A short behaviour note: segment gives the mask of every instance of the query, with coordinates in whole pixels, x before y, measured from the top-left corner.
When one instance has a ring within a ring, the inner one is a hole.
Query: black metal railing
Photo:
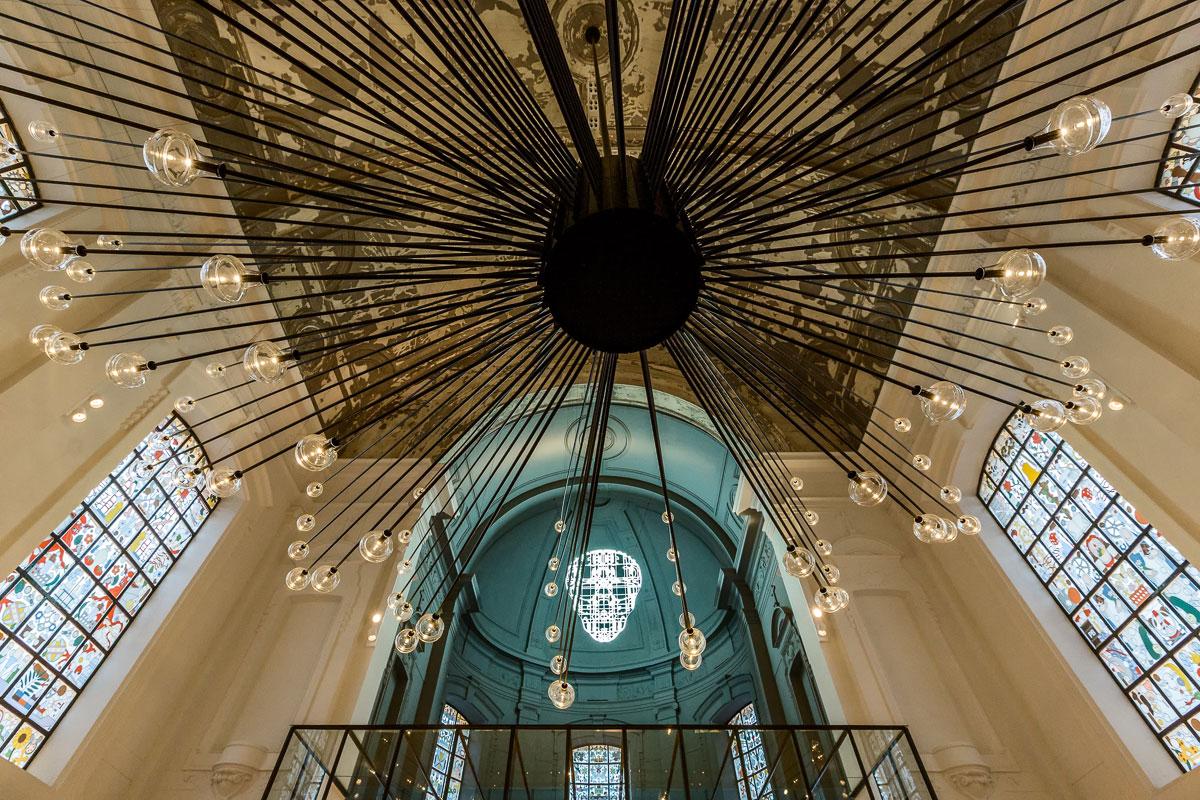
[[[936,796],[906,727],[868,726],[614,726],[610,727],[371,725],[367,726],[292,726],[263,795],[263,800],[841,800],[848,798],[879,800],[933,800]]]

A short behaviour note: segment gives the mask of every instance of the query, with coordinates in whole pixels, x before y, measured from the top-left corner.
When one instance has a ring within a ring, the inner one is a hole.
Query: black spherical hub
[[[545,302],[557,323],[575,340],[596,350],[613,353],[631,353],[658,345],[682,327],[695,308],[701,287],[701,259],[688,232],[656,208],[619,206],[594,211],[567,223],[556,237],[543,261],[542,284]]]

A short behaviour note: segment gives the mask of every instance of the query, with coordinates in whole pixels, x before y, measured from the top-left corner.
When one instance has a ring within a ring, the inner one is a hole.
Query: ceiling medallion
[[[27,339],[53,363],[91,369],[131,392],[182,366],[207,375],[213,388],[174,403],[213,455],[211,470],[171,463],[168,479],[224,498],[240,492],[253,473],[282,458],[299,471],[304,510],[280,547],[296,563],[284,580],[293,591],[335,592],[347,560],[395,564],[396,651],[409,655],[445,636],[449,588],[471,562],[557,414],[576,415],[569,468],[540,593],[551,609],[549,702],[571,707],[572,606],[608,615],[585,632],[614,637],[636,598],[636,564],[575,565],[599,552],[589,547],[619,362],[640,369],[656,457],[664,530],[645,532],[673,566],[680,669],[699,669],[707,641],[689,607],[650,375],[670,372],[705,411],[786,549],[782,565],[824,614],[850,602],[801,480],[778,457],[784,425],[845,470],[847,497],[864,508],[893,503],[916,541],[941,546],[982,529],[933,459],[912,449],[918,426],[952,423],[974,402],[1015,406],[1039,432],[1096,422],[1108,388],[1073,347],[1075,334],[1037,293],[1060,255],[1082,247],[1184,260],[1200,254],[1200,223],[1156,204],[1125,214],[1153,173],[1077,197],[1066,189],[1126,168],[1121,148],[1193,120],[1198,103],[1178,91],[1156,108],[1110,110],[1104,100],[1196,50],[1162,51],[1161,42],[1199,24],[1150,14],[1111,30],[1072,5],[1051,26],[1027,3],[1014,13],[979,12],[973,4],[723,2],[671,2],[663,19],[634,19],[632,3],[592,2],[575,16],[542,0],[490,5],[482,18],[471,2],[365,4],[350,0],[268,3],[156,0],[158,25],[94,3],[9,20],[6,99],[43,104],[46,118],[22,122],[28,136],[0,142],[0,169],[57,224],[0,227],[30,265],[55,277],[35,295],[49,316]],[[1070,227],[1119,219],[1140,233],[1120,238]],[[644,69],[649,32],[664,32],[657,73]],[[902,389],[902,407],[883,408],[882,387]],[[555,12],[588,28],[555,30]]]

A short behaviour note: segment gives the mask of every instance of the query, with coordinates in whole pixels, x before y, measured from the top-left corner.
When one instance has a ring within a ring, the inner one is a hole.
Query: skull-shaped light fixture
[[[578,613],[584,629],[595,641],[604,643],[613,641],[624,629],[629,616],[634,609],[637,596],[642,585],[642,570],[637,561],[631,556],[621,551],[610,549],[592,549],[582,557],[576,557],[568,567],[566,584],[574,607]],[[584,572],[580,580],[581,567]]]

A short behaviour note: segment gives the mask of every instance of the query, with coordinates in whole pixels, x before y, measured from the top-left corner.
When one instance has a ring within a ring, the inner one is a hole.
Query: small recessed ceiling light
[[[81,423],[87,420],[87,415],[86,411],[81,410],[74,412],[71,416],[71,420],[77,423]]]
[[[820,607],[814,607],[811,609],[811,613],[814,618],[819,618],[823,616],[824,612]]]
[[[1108,402],[1108,408],[1113,411],[1121,411],[1125,406],[1125,402],[1116,397],[1111,397]]]
[[[827,630],[823,628],[819,628],[818,627],[817,632],[819,636],[826,636],[827,634]]]
[[[89,399],[88,404],[91,408],[95,409],[99,409],[103,407],[105,403],[105,401],[102,397],[96,396]]]
[[[379,623],[382,619],[382,614],[379,612],[375,612],[371,618],[373,623]]]
[[[378,637],[374,634],[370,634],[367,638],[368,642],[375,642],[377,638]]]

